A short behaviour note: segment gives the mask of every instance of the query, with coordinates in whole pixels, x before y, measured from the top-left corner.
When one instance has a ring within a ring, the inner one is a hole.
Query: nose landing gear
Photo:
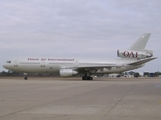
[[[27,73],[24,73],[24,77],[25,75],[24,80],[28,80],[27,74],[28,75]]]

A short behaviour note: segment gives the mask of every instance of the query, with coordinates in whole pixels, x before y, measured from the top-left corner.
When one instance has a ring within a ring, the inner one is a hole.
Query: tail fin
[[[140,51],[144,50],[148,41],[151,34],[152,33],[147,33],[143,34],[129,49],[130,50]]]

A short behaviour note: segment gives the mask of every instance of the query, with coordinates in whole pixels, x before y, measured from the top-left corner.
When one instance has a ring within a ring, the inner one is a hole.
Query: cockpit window
[[[6,63],[11,63],[11,61],[7,61]]]

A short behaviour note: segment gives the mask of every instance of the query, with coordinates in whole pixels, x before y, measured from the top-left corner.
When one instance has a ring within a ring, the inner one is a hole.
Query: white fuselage
[[[87,70],[89,66],[90,67],[94,66],[94,67],[90,72],[93,74],[119,73],[125,71],[135,69],[143,66],[144,65],[139,65],[135,66],[131,65],[127,65],[127,63],[134,61],[136,60],[130,60],[114,59],[116,60],[110,59],[82,59],[64,58],[18,58],[20,59],[16,59],[9,61],[3,65],[6,69],[8,69],[14,71],[28,73],[59,73],[60,69],[67,69],[83,68],[87,66]],[[100,66],[105,66],[105,67],[101,67],[101,69]],[[98,69],[97,66],[98,66],[99,66]],[[109,67],[106,67],[107,65]],[[96,67],[97,69],[96,71]]]

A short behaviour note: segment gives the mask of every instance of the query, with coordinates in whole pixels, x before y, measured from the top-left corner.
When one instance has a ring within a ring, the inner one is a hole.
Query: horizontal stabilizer
[[[157,57],[153,58],[149,58],[141,60],[127,64],[130,65],[140,65],[150,61],[156,59]]]

